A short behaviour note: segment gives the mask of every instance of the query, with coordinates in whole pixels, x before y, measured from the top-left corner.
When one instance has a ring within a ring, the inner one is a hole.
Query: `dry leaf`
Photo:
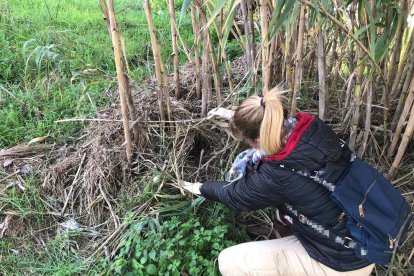
[[[9,166],[13,163],[13,160],[11,159],[6,159],[3,164],[4,169],[5,168]]]
[[[4,223],[0,223],[0,238],[3,238],[3,236],[6,230],[8,229],[10,221],[11,221],[12,217],[12,215],[7,215],[4,221],[2,222]]]
[[[33,139],[29,141],[27,145],[30,145],[36,143],[42,142],[49,136],[41,136],[43,137],[38,137]]]
[[[32,170],[32,166],[30,164],[27,164],[23,165],[20,169],[21,173],[25,174],[23,175],[28,175]]]

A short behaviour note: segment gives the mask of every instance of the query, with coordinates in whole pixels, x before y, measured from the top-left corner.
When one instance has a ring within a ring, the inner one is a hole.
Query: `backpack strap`
[[[343,235],[337,231],[330,229],[325,228],[324,226],[313,221],[308,218],[296,210],[289,204],[285,204],[288,210],[292,215],[295,218],[301,223],[309,227],[322,236],[323,236],[348,249],[353,249],[360,252],[361,256],[367,255],[367,250],[353,239],[350,237]]]

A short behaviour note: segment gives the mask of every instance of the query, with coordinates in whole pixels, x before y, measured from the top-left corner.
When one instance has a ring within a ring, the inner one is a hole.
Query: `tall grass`
[[[84,125],[82,123],[54,124],[55,120],[93,114],[101,107],[106,105],[112,95],[109,91],[115,84],[115,69],[110,37],[108,35],[98,1],[92,0],[61,0],[9,0],[0,2],[0,79],[0,148],[12,146],[39,136],[49,136],[49,142],[63,143],[78,136]],[[130,76],[134,82],[140,82],[153,72],[152,58],[146,21],[141,1],[119,0],[115,4],[119,26],[123,33],[126,43],[126,50],[130,67]],[[154,23],[158,33],[161,54],[166,61],[171,53],[170,31],[167,4],[163,1],[153,1]],[[191,26],[191,18],[186,18],[181,23],[181,27]],[[182,33],[183,38],[189,40],[190,28]],[[184,55],[180,55],[180,63],[186,60]],[[176,1],[177,8],[181,5],[182,1]],[[169,72],[173,69],[167,66],[166,71]]]

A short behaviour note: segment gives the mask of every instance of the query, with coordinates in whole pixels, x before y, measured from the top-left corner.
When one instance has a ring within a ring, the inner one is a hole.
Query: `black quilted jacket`
[[[317,171],[321,169],[325,169],[325,178],[328,182],[335,183],[349,163],[351,152],[346,146],[341,147],[341,141],[328,125],[319,119],[304,113],[300,113],[295,117],[300,121],[289,138],[285,147],[281,152],[262,161],[256,172],[252,173],[230,185],[224,181],[205,181],[201,188],[202,195],[208,199],[221,202],[234,210],[243,211],[255,210],[266,207],[273,207],[283,208],[285,203],[289,203],[298,211],[312,220],[328,228],[332,228],[346,235],[349,235],[344,222],[339,222],[338,218],[342,211],[330,198],[330,193],[327,189],[311,179],[298,174],[290,169],[306,171]],[[369,265],[368,261],[359,259],[352,249],[347,249],[324,237],[297,221],[293,222],[292,228],[293,232],[300,241],[312,258],[337,271],[348,271],[358,269]]]

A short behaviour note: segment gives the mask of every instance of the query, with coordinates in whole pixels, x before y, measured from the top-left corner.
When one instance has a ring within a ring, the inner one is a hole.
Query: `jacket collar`
[[[293,150],[296,146],[300,140],[303,134],[307,129],[311,123],[315,120],[315,117],[314,117],[309,114],[303,112],[299,112],[295,117],[298,121],[297,125],[296,125],[288,139],[286,144],[278,153],[274,154],[262,159],[264,161],[270,161],[275,160],[277,161],[282,160],[288,156]]]

